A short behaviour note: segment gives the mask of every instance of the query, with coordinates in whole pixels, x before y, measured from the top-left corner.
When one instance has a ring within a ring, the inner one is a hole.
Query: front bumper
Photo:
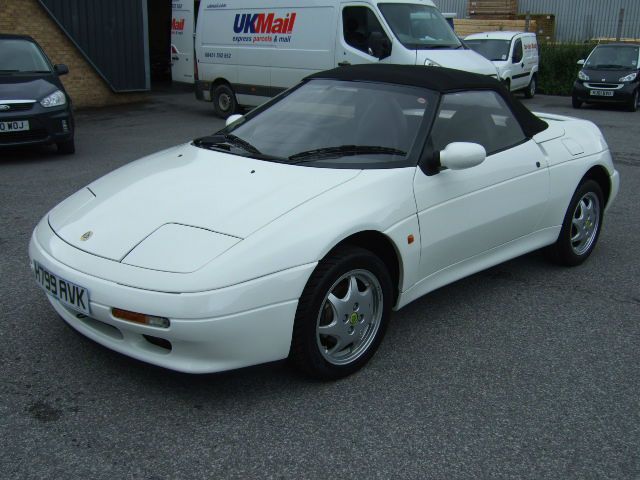
[[[74,134],[74,119],[72,109],[67,105],[60,107],[44,108],[36,102],[30,109],[20,111],[0,113],[0,122],[29,121],[29,130],[24,131],[6,132],[0,133],[0,147],[11,147],[29,145],[51,144],[72,139]]]
[[[48,299],[58,314],[77,331],[106,347],[136,359],[173,370],[190,373],[207,373],[228,370],[286,358],[289,352],[294,319],[299,296],[315,264],[292,268],[240,284],[212,291],[189,293],[171,293],[152,291],[126,286],[79,271],[60,262],[44,249],[39,239],[44,232],[36,232],[47,224],[41,221],[31,239],[29,249],[32,266],[34,261],[64,279],[88,289],[89,293],[91,316],[86,316],[68,307],[52,295],[46,294]],[[136,312],[170,318],[169,328],[155,327],[134,323],[114,317],[111,312],[114,307]],[[46,243],[61,242],[50,229],[45,234],[50,237]],[[91,255],[78,251],[80,255]]]
[[[195,83],[195,93],[196,99],[204,101],[211,101],[211,86],[210,82],[206,81],[196,80]]]
[[[628,83],[608,84],[600,84],[593,82],[576,80],[573,87],[572,96],[577,100],[588,103],[621,103],[625,104],[631,102],[635,91],[640,87],[637,81]],[[602,92],[610,92],[610,95],[593,95],[593,91]]]

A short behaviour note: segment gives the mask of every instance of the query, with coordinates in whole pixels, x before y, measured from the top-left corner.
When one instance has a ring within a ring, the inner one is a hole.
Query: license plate
[[[17,131],[28,131],[30,128],[28,120],[20,120],[18,121],[6,121],[0,122],[0,133],[5,133]]]
[[[90,315],[89,298],[89,291],[85,288],[70,282],[54,274],[43,267],[38,263],[34,261],[34,272],[37,283],[49,294],[55,297],[62,303],[77,311],[81,312],[87,315]]]
[[[601,90],[591,90],[590,93],[590,95],[595,96],[613,96],[614,94],[614,92],[613,91]]]

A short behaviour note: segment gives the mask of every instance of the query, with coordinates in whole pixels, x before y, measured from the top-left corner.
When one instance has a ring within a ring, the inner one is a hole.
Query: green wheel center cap
[[[356,324],[358,321],[358,314],[356,313],[354,313],[350,316],[349,320],[351,324]]]

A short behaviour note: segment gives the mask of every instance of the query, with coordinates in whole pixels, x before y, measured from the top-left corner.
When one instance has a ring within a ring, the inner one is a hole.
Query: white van
[[[272,0],[268,3],[254,0],[201,0],[196,29],[196,98],[213,102],[216,113],[224,118],[234,113],[239,105],[256,106],[310,74],[342,65],[378,62],[396,64],[412,64],[449,67],[497,77],[496,69],[490,61],[462,44],[448,23],[430,0],[397,1],[391,0],[380,2],[372,0]]]
[[[539,57],[536,33],[516,31],[493,31],[473,34],[465,37],[464,41],[467,46],[481,54],[494,63],[499,73],[499,77],[511,91],[523,90],[526,97],[531,98],[535,95],[537,84],[537,78],[539,66]]]

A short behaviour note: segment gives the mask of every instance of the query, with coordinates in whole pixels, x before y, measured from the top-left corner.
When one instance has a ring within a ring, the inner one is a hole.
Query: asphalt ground
[[[76,155],[58,156],[53,148],[0,151],[0,471],[3,478],[267,479],[338,478],[389,479],[475,479],[479,478],[640,479],[640,272],[637,249],[640,232],[640,114],[613,108],[589,107],[573,111],[568,97],[539,96],[523,102],[533,110],[574,115],[597,122],[608,140],[622,180],[620,195],[605,217],[603,233],[592,257],[582,266],[566,269],[552,265],[538,251],[437,290],[394,314],[381,348],[365,369],[342,381],[323,383],[307,380],[282,361],[220,374],[186,375],[160,369],[119,355],[75,333],[53,311],[28,268],[27,244],[34,226],[51,207],[96,178],[139,157],[217,130],[223,123],[213,115],[210,104],[197,102],[189,92],[167,90],[154,93],[148,103],[78,112]]]

